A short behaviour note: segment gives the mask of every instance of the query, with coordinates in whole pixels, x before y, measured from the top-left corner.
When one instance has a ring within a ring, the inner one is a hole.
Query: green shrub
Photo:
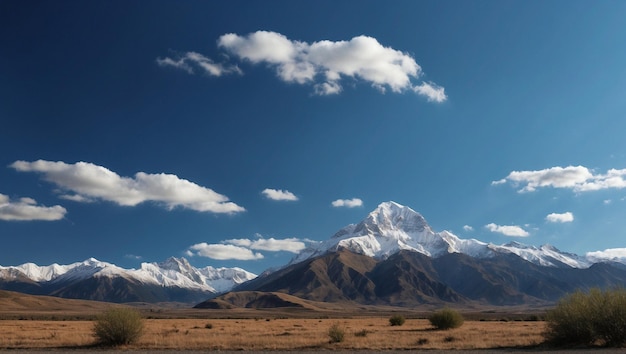
[[[130,308],[113,308],[106,311],[96,319],[93,330],[95,336],[100,344],[112,346],[130,344],[135,341],[141,336],[143,329],[143,320],[138,311]]]
[[[461,327],[464,321],[463,316],[457,311],[449,308],[445,308],[432,314],[429,318],[430,323],[437,329],[444,330]]]
[[[343,341],[345,336],[345,330],[338,324],[334,324],[329,328],[328,335],[330,339],[330,343],[338,343]]]
[[[547,312],[546,317],[547,327],[544,336],[549,343],[556,345],[586,345],[601,344],[607,346],[626,346],[626,290],[618,289],[603,291],[595,288],[586,293],[579,291],[566,296],[559,301],[554,309]]]
[[[402,326],[405,322],[405,317],[401,315],[394,315],[390,317],[389,320],[391,326]]]

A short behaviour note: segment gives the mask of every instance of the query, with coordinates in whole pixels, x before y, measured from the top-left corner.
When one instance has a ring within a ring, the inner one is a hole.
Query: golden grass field
[[[302,303],[307,307],[297,308],[253,309],[241,308],[218,310],[164,307],[152,304],[134,304],[143,313],[145,329],[138,342],[125,349],[255,350],[342,349],[396,350],[413,349],[470,349],[536,346],[541,343],[545,323],[541,321],[521,321],[530,318],[528,309],[478,309],[464,313],[466,320],[461,328],[445,331],[434,331],[426,318],[433,309],[426,308],[418,309],[356,306],[348,304],[330,303]],[[116,304],[91,301],[62,299],[46,296],[34,296],[14,292],[0,291],[0,349],[24,348],[47,349],[91,348],[96,342],[92,332],[95,317]],[[335,323],[345,331],[345,340],[339,343],[329,343],[328,331]],[[390,326],[389,319],[392,314],[402,314],[408,318],[403,326]],[[544,310],[536,309],[532,313],[541,314]]]
[[[342,349],[368,349],[373,350],[396,349],[469,349],[533,346],[542,343],[543,321],[466,321],[462,327],[445,331],[433,331],[427,319],[408,319],[403,326],[390,326],[387,317],[363,317],[346,319],[318,319],[308,318],[284,319],[146,319],[144,333],[136,343],[125,348],[130,349],[255,350]],[[0,320],[0,349],[17,348],[57,348],[88,347],[94,344],[95,340],[92,334],[93,321]],[[345,340],[340,343],[329,343],[328,329],[335,323],[345,330]]]

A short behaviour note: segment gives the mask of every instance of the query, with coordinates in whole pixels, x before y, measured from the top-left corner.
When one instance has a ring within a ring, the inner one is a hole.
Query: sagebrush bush
[[[447,308],[434,312],[429,318],[431,325],[438,329],[443,330],[461,327],[460,326],[464,323],[464,319],[462,315],[457,311],[453,309]]]
[[[394,315],[390,317],[389,320],[391,326],[402,326],[405,322],[405,317],[401,315]]]
[[[106,311],[96,319],[93,330],[94,334],[97,339],[99,344],[111,346],[130,344],[137,340],[142,334],[144,324],[141,316],[139,312],[130,308],[113,308]]]
[[[546,317],[547,328],[544,335],[547,341],[555,345],[588,345],[599,344],[607,346],[626,346],[626,289],[616,289],[603,291],[598,289],[593,289],[586,293],[579,291],[566,296],[559,301],[554,309],[547,312]]]
[[[330,343],[338,343],[343,341],[345,337],[345,330],[338,324],[333,324],[329,329],[328,331],[328,335],[330,339]]]

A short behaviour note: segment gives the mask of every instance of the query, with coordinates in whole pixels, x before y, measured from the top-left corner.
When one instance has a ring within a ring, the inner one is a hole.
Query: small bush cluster
[[[593,289],[586,293],[581,291],[570,294],[559,301],[554,309],[548,311],[546,315],[547,329],[544,336],[549,343],[556,345],[591,345],[598,344],[615,347],[626,346],[626,289],[617,289],[604,291],[597,289]]]
[[[402,326],[405,322],[405,317],[401,315],[394,315],[390,317],[389,320],[391,326]]]
[[[330,339],[330,343],[338,343],[343,341],[345,336],[345,330],[338,324],[334,324],[329,328],[328,335]]]
[[[130,344],[134,342],[141,336],[143,329],[143,320],[139,312],[130,308],[113,308],[106,311],[96,319],[93,330],[95,336],[101,345],[113,346]]]
[[[445,308],[432,314],[429,318],[430,324],[437,329],[444,330],[460,327],[464,322],[464,317],[457,311],[449,308]]]

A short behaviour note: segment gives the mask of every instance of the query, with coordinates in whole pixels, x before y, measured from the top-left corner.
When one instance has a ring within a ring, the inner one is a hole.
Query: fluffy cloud
[[[363,204],[362,200],[358,198],[354,198],[352,199],[338,199],[334,201],[331,203],[333,207],[346,207],[348,208],[361,207]]]
[[[552,213],[546,216],[546,220],[549,222],[556,223],[564,223],[571,222],[575,219],[574,218],[573,214],[570,212],[567,212],[563,213]]]
[[[193,245],[185,252],[190,256],[199,256],[206,257],[218,260],[227,260],[231,259],[238,260],[256,260],[264,258],[263,254],[254,251],[256,250],[274,252],[286,251],[296,254],[303,250],[306,246],[305,241],[295,238],[290,238],[280,239],[270,238],[266,239],[259,235],[257,239],[235,239],[225,240],[218,244],[212,244],[202,243]]]
[[[530,171],[513,171],[506,178],[492,182],[493,185],[511,182],[515,185],[521,185],[524,187],[518,192],[532,192],[541,187],[566,188],[574,190],[576,192],[582,192],[606,189],[617,189],[626,188],[626,169],[611,169],[605,174],[595,174],[589,169],[583,166],[569,166],[565,167],[554,167],[542,170]]]
[[[278,239],[272,238],[267,239],[263,238],[259,238],[255,240],[245,239],[234,239],[222,241],[225,243],[248,248],[252,250],[258,250],[275,252],[284,251],[297,254],[305,248],[305,244],[302,240],[295,238]]]
[[[271,189],[267,188],[262,191],[262,194],[269,199],[273,200],[286,201],[297,201],[298,199],[299,198],[292,193],[287,190],[281,190]]]
[[[519,226],[512,225],[508,226],[497,225],[492,223],[485,225],[485,226],[489,231],[504,234],[502,235],[513,237],[525,237],[529,236],[529,233]]]
[[[262,259],[265,257],[260,253],[253,253],[250,249],[230,244],[214,244],[200,243],[191,246],[186,254],[193,257],[194,255],[219,260],[255,260]]]
[[[586,254],[587,258],[593,261],[619,261],[623,262],[626,261],[626,248],[615,248],[613,249],[608,249],[601,251],[589,252]]]
[[[266,64],[276,69],[277,77],[286,82],[313,85],[315,94],[324,95],[339,94],[342,90],[341,80],[345,78],[364,81],[382,92],[389,89],[393,92],[412,91],[434,102],[442,102],[447,99],[444,88],[431,82],[412,83],[422,77],[422,69],[410,55],[380,44],[375,38],[363,35],[355,37],[347,41],[333,41],[325,40],[309,43],[290,39],[279,33],[268,31],[258,31],[244,36],[231,33],[223,35],[217,41],[218,47],[240,59],[256,64]],[[211,75],[218,76],[227,73],[242,72],[235,66],[220,65],[196,52],[189,52],[174,58],[158,58],[157,63],[162,66],[171,66],[194,74],[194,66],[198,66]]]
[[[213,76],[221,76],[226,74],[235,73],[242,74],[241,70],[236,66],[217,63],[199,53],[193,52],[188,52],[182,55],[179,55],[174,59],[168,57],[162,58],[157,58],[156,62],[159,66],[166,67],[168,66],[183,70],[190,74],[194,74],[198,70],[206,74]]]
[[[470,232],[474,230],[474,228],[473,227],[468,225],[464,225],[463,228],[464,231]]]
[[[33,221],[37,220],[44,221],[54,221],[63,219],[67,211],[62,206],[56,205],[51,207],[39,206],[33,198],[21,198],[17,201],[11,201],[7,195],[0,194],[0,220],[9,221]]]
[[[133,206],[147,201],[151,201],[164,204],[168,208],[182,207],[202,212],[225,213],[243,212],[245,209],[232,202],[228,201],[227,197],[211,190],[171,174],[149,174],[142,172],[137,172],[133,178],[120,176],[104,167],[90,163],[80,162],[72,164],[39,160],[34,162],[17,161],[9,166],[21,172],[35,172],[43,174],[45,180],[55,184],[63,190],[72,192],[74,195],[64,195],[63,198],[81,202],[97,199],[105,200],[125,206]]]

